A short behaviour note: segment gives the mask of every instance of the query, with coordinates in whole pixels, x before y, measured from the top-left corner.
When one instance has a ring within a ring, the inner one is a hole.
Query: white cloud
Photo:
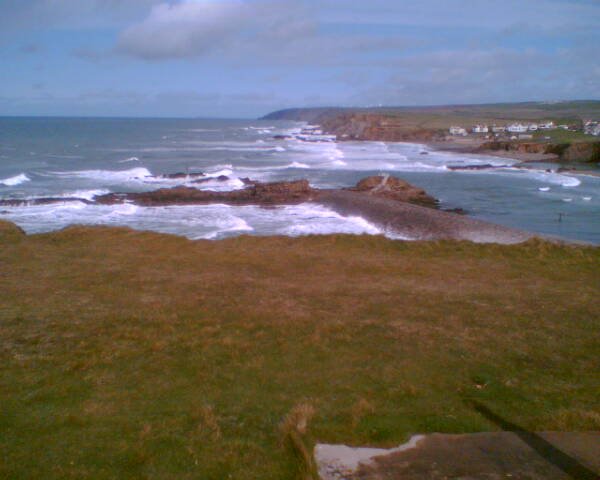
[[[147,60],[161,60],[175,58],[191,58],[215,52],[236,51],[243,54],[267,48],[277,49],[303,38],[315,35],[315,24],[300,6],[288,0],[282,1],[259,0],[251,2],[239,0],[189,0],[175,3],[163,3],[153,7],[149,15],[142,21],[131,25],[122,32],[117,42],[116,51]]]
[[[127,28],[120,36],[117,46],[118,51],[146,59],[180,58],[197,56],[212,50],[217,50],[224,47],[250,18],[247,5],[238,1],[221,2],[217,1],[204,1],[202,2],[189,2],[177,4],[161,4],[154,7],[146,19]]]

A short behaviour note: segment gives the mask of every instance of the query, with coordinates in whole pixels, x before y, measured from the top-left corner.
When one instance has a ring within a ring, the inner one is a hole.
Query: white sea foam
[[[0,184],[6,186],[14,186],[27,182],[31,180],[26,174],[22,173],[21,174],[11,177],[3,179],[0,179]]]
[[[97,196],[104,195],[110,193],[110,190],[106,189],[91,189],[87,190],[80,190],[68,191],[54,194],[36,195],[28,196],[23,199],[26,200],[34,200],[42,198],[47,198],[50,196],[54,198],[73,198],[87,200],[92,201],[96,195]]]
[[[539,187],[538,190],[542,192],[546,192],[550,190],[550,187]]]
[[[141,181],[146,180],[152,177],[152,173],[147,169],[143,167],[138,167],[132,169],[120,171],[106,170],[91,170],[59,172],[52,172],[53,175],[66,178],[83,178],[106,182],[112,182],[116,183],[134,181]]]
[[[139,161],[139,158],[137,157],[131,157],[126,159],[125,159],[118,162],[119,163],[127,163],[132,162]]]
[[[234,216],[218,222],[217,229],[209,233],[196,237],[196,239],[200,238],[209,239],[215,239],[228,233],[235,232],[239,233],[244,232],[249,232],[254,231],[254,228],[249,225],[245,220],[239,217]]]
[[[294,161],[285,168],[307,169],[311,168],[310,165],[303,163]]]
[[[550,172],[538,171],[532,170],[518,169],[533,177],[538,180],[548,183],[559,185],[566,187],[576,187],[582,183],[579,179],[566,175]]]

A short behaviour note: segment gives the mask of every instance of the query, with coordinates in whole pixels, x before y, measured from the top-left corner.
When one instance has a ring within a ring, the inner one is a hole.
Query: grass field
[[[580,131],[568,131],[560,129],[555,129],[553,130],[539,131],[534,134],[534,139],[544,141],[555,143],[591,142],[600,141],[600,138],[596,137],[592,135],[588,135]]]
[[[367,236],[271,237],[240,237],[214,243],[124,229],[76,227],[55,233],[26,237],[0,222],[0,478],[268,479],[301,478],[303,448],[310,450],[312,441],[389,446],[403,442],[411,433],[488,431],[496,428],[468,405],[475,398],[507,419],[533,430],[600,430],[598,351],[600,347],[600,248],[559,246],[535,240],[519,246],[478,245],[465,242],[408,243]]]
[[[446,129],[452,125],[460,125],[467,127],[480,123],[491,124],[495,123],[502,124],[515,121],[527,121],[536,122],[552,120],[557,124],[581,123],[583,119],[600,119],[600,101],[589,101],[504,103],[490,104],[401,107],[361,108],[312,108],[284,110],[270,114],[266,118],[300,119],[308,121],[314,121],[324,116],[342,113],[374,113],[387,114],[396,117],[408,126],[415,127],[437,129]]]

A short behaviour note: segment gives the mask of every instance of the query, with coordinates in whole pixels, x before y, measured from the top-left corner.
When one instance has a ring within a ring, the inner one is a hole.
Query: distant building
[[[494,133],[502,133],[506,131],[506,127],[504,126],[500,126],[492,125],[491,127],[491,131]]]
[[[541,123],[539,126],[540,129],[545,130],[555,129],[556,128],[554,122],[552,121],[549,122]]]
[[[518,137],[519,140],[528,140],[533,138],[533,135],[531,134],[519,134]]]
[[[489,129],[487,125],[477,125],[472,128],[472,133],[488,133],[489,131]]]
[[[451,126],[449,130],[449,132],[451,135],[462,136],[466,136],[467,134],[467,132],[465,128],[457,126]]]
[[[584,124],[584,133],[591,135],[598,136],[600,136],[600,122],[594,121],[586,121]]]
[[[562,124],[564,125],[559,125],[558,128],[565,130],[569,130],[569,126],[567,125],[566,125]]]
[[[538,128],[538,124],[534,123],[532,123],[528,125],[528,130],[531,131],[537,131],[539,127]]]
[[[528,126],[520,123],[515,123],[513,124],[512,124],[507,127],[507,131],[513,133],[524,133],[528,131]]]

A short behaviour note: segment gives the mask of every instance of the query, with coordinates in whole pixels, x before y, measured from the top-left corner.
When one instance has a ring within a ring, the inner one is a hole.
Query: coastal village
[[[587,135],[600,136],[600,121],[592,120],[585,120],[581,125],[573,124],[556,124],[552,121],[546,121],[539,123],[528,123],[516,122],[503,125],[491,124],[493,125],[479,124],[473,126],[468,129],[462,126],[450,126],[449,131],[450,135],[455,136],[461,136],[465,137],[471,135],[483,136],[487,139],[493,139],[528,140],[533,139],[536,132],[542,131],[561,130],[573,132],[580,132]]]

